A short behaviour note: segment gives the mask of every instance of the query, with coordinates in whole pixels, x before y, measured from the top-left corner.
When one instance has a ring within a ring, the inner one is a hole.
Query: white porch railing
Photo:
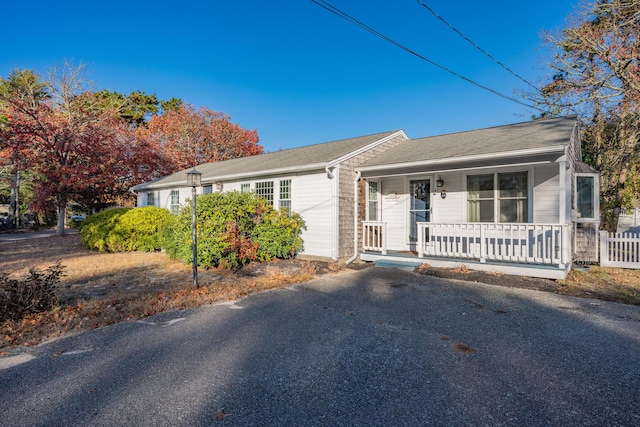
[[[626,268],[640,268],[640,234],[622,233],[608,233],[605,231],[600,231],[600,262],[601,266]]]
[[[363,243],[362,241],[363,250],[380,252],[383,254],[387,254],[386,239],[386,222],[370,221],[364,221],[363,224]]]
[[[498,223],[444,223],[422,222],[417,224],[417,235],[416,249],[419,257],[442,257],[478,260],[483,263],[489,261],[500,261],[536,264],[556,265],[563,268],[571,261],[572,249],[571,226],[558,224]],[[363,250],[387,253],[387,228],[385,222],[365,221],[363,225]]]
[[[541,264],[564,266],[571,261],[571,229],[569,225],[553,224],[499,223],[461,223],[457,224],[439,223],[418,223],[418,232],[417,249],[419,257],[431,256],[476,259],[483,263],[487,261],[502,261]]]

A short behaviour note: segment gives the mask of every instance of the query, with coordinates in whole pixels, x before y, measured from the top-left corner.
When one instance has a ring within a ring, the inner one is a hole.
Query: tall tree
[[[21,142],[30,163],[38,173],[35,191],[37,195],[34,205],[44,212],[53,205],[58,215],[56,234],[63,235],[67,203],[74,199],[83,199],[102,194],[108,189],[116,188],[122,182],[127,181],[123,177],[122,168],[127,155],[131,156],[130,131],[120,118],[118,112],[104,107],[104,103],[88,90],[87,83],[83,78],[83,68],[66,63],[63,67],[52,70],[45,85],[49,98],[36,103],[16,89],[2,94],[4,112],[9,122],[4,139]]]
[[[610,228],[615,221],[615,207],[629,206],[631,198],[640,196],[637,192],[640,160],[640,52],[640,2],[636,0],[596,0],[585,4],[571,17],[569,26],[558,35],[546,34],[545,40],[554,53],[550,65],[552,79],[533,98],[553,114],[578,114],[583,122],[584,160],[602,172],[602,203],[605,222]]]
[[[7,79],[0,78],[0,165],[7,167],[10,172],[10,186],[9,221],[12,227],[19,227],[21,218],[20,199],[22,176],[22,172],[30,167],[27,154],[29,149],[28,141],[11,132],[11,123],[6,114],[7,104],[2,101],[10,96],[20,100],[23,104],[34,106],[47,99],[49,95],[45,84],[32,70],[20,70],[16,69],[10,73]]]
[[[263,149],[258,143],[257,131],[243,129],[238,125],[230,122],[230,117],[223,113],[213,111],[205,107],[197,109],[187,103],[164,110],[164,114],[153,116],[149,121],[147,127],[138,127],[138,137],[154,144],[166,157],[167,162],[164,172],[169,173],[188,168],[204,163],[225,160],[233,158],[249,156],[262,153]]]

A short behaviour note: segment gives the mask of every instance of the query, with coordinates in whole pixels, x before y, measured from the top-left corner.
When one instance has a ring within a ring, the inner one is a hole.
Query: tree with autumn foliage
[[[188,104],[182,104],[165,109],[164,114],[152,116],[146,126],[138,126],[137,131],[138,138],[147,141],[158,149],[165,157],[164,173],[170,173],[195,166],[199,164],[249,156],[262,153],[263,149],[258,143],[258,136],[257,131],[244,129],[230,121],[230,117],[226,114],[214,111],[206,107],[196,108]]]
[[[10,132],[10,122],[2,107],[7,107],[3,100],[10,96],[17,98],[24,104],[34,106],[49,97],[45,84],[31,70],[14,70],[7,79],[0,79],[0,164],[3,174],[9,176],[9,223],[14,228],[19,226],[21,215],[20,202],[21,188],[24,188],[25,178],[28,186],[32,184],[33,173],[24,173],[29,170],[28,145],[19,136]]]
[[[550,66],[552,78],[539,92],[531,97],[553,115],[578,113],[583,125],[582,135],[584,160],[601,172],[601,202],[605,227],[614,228],[617,208],[630,206],[632,200],[640,197],[640,111],[640,3],[636,0],[596,0],[584,4],[571,18],[569,26],[558,35],[546,34],[545,40],[554,53]]]
[[[2,113],[7,123],[2,129],[1,140],[10,142],[12,150],[21,152],[36,173],[34,208],[44,212],[54,208],[58,216],[56,234],[63,235],[67,204],[72,201],[88,204],[104,201],[108,203],[109,199],[126,193],[131,186],[155,176],[161,159],[145,141],[138,141],[126,122],[120,116],[118,110],[106,108],[103,102],[88,89],[82,76],[83,68],[66,64],[61,68],[53,69],[44,85],[48,97],[34,101],[33,97],[28,97],[20,90],[7,90],[2,92]]]

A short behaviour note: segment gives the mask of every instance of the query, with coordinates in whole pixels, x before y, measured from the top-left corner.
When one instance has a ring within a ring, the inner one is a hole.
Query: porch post
[[[486,257],[485,236],[485,225],[481,223],[480,226],[480,260],[481,264],[486,262]]]
[[[381,240],[382,248],[382,254],[385,255],[387,254],[387,231],[386,222],[383,222],[382,225],[381,229],[382,233],[382,242]]]
[[[418,222],[417,227],[417,241],[416,243],[418,255],[419,258],[424,258],[424,248],[422,243],[424,240],[424,227],[422,227]]]
[[[560,184],[559,193],[559,224],[566,224],[567,222],[566,214],[567,208],[567,188],[566,175],[567,161],[562,161],[558,163],[559,165],[559,186]]]

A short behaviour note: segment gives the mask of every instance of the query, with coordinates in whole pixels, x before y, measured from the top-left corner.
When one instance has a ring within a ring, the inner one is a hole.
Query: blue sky
[[[257,129],[266,152],[403,128],[410,139],[529,120],[532,110],[490,93],[449,74],[384,41],[307,0],[121,1],[36,0],[27,2],[2,0],[3,24],[0,28],[0,75],[6,77],[13,68],[32,69],[40,73],[67,60],[88,65],[86,76],[96,88],[126,93],[137,90],[156,94],[161,100],[176,97],[194,105],[228,113],[232,121],[247,129]],[[540,84],[548,73],[540,37],[541,31],[561,29],[577,2],[556,0],[520,1],[422,1],[489,53],[532,83]],[[414,51],[485,86],[509,96],[527,86],[476,50],[414,0],[327,0],[333,5]]]

